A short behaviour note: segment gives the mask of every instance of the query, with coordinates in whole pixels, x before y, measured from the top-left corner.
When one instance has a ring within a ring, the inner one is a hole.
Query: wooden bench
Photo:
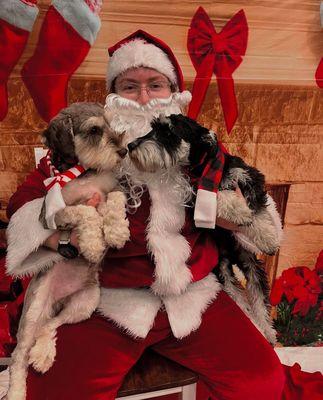
[[[121,387],[118,392],[117,399],[138,400],[162,396],[175,393],[180,393],[182,400],[195,400],[196,396],[196,383],[199,379],[198,374],[150,350],[147,350],[133,368],[128,373]]]

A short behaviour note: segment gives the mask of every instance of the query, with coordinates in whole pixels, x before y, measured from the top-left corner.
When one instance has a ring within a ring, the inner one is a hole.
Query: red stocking
[[[30,31],[31,31],[38,13],[38,8],[34,5],[38,0],[0,0],[0,121],[4,119],[7,113],[8,108],[7,89],[7,83],[9,76],[20,57],[24,49],[29,36]]]
[[[22,70],[22,78],[30,93],[41,117],[47,122],[63,108],[67,106],[67,85],[71,76],[83,61],[95,39],[100,26],[100,20],[97,14],[101,3],[97,0],[54,0],[48,10],[41,29],[36,49],[32,57],[27,61]]]

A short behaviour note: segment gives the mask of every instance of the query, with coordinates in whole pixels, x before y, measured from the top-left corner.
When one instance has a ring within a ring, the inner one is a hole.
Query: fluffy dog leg
[[[26,293],[25,299],[25,303],[22,316],[20,322],[17,338],[17,345],[12,355],[12,363],[10,367],[10,376],[9,389],[7,395],[7,400],[24,400],[26,396],[26,383],[28,364],[28,357],[30,349],[34,343],[37,330],[42,324],[45,319],[49,318],[51,307],[50,300],[48,296],[49,288],[48,289],[49,282],[45,275],[38,278],[35,277],[31,282]]]
[[[218,192],[217,201],[217,216],[227,220],[235,224],[240,226],[244,226],[249,225],[252,221],[252,210],[248,206],[246,202],[237,195],[234,191],[228,190],[222,190]]]
[[[263,267],[262,262],[257,259],[255,255],[243,249],[240,249],[239,254],[239,261],[237,264],[238,268],[243,272],[247,280],[246,291],[250,306],[254,317],[265,336],[270,343],[274,345],[276,341],[276,333],[272,326],[272,322],[270,316],[269,291],[269,286],[266,272]]]
[[[69,227],[76,227],[77,234],[79,241],[79,247],[82,255],[90,262],[95,264],[101,261],[103,255],[106,247],[103,237],[102,228],[103,221],[101,216],[94,207],[83,205],[77,205],[75,206],[69,206],[57,213],[55,218],[57,225],[64,228]]]
[[[79,322],[89,318],[98,306],[100,298],[100,291],[97,282],[95,282],[83,289],[71,295],[66,302],[63,309],[58,315],[47,322],[38,333],[36,342],[30,352],[30,356],[29,361],[38,372],[44,373],[49,370],[55,360],[56,354],[56,335],[58,327],[64,324]]]
[[[126,198],[123,192],[119,191],[108,193],[108,197],[105,203],[100,204],[98,208],[98,212],[102,215],[103,219],[103,228],[105,240],[108,246],[118,248],[122,248],[130,237],[129,225],[129,221],[126,217]]]
[[[254,215],[252,219],[252,223],[248,226],[242,227],[238,230],[254,243],[260,251],[266,254],[271,255],[275,254],[278,250],[280,245],[280,240],[279,236],[277,232],[277,228],[273,224],[272,219],[268,211],[266,209]]]

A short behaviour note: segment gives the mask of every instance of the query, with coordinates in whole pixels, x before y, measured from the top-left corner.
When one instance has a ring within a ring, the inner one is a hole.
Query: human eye
[[[149,89],[152,91],[160,91],[166,88],[167,87],[167,83],[165,82],[159,81],[155,81],[157,82],[151,82],[149,85]]]
[[[138,91],[138,86],[134,84],[130,83],[125,83],[127,84],[121,85],[120,90],[127,93],[133,93],[137,91]]]

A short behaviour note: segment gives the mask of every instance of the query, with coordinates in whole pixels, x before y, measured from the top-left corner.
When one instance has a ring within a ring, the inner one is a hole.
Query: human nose
[[[148,88],[145,86],[141,87],[140,86],[138,93],[137,102],[142,105],[144,105],[148,103],[150,99],[148,91]]]

